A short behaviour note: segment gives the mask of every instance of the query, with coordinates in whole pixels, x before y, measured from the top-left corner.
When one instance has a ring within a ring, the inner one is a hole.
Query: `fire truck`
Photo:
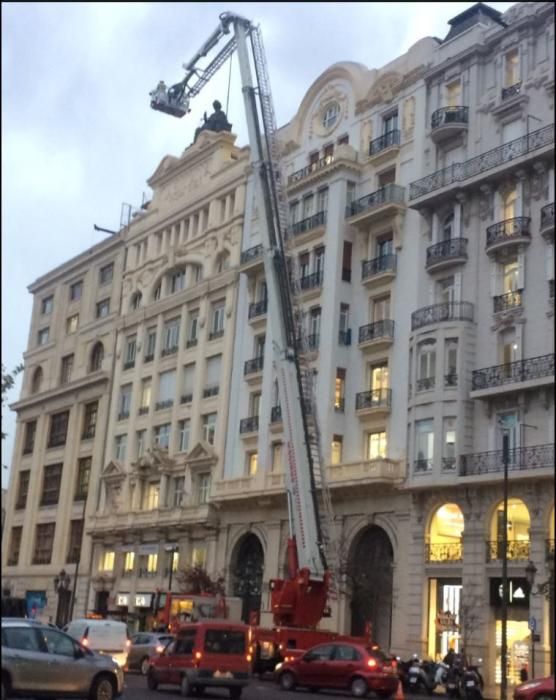
[[[295,257],[288,254],[287,221],[287,201],[279,166],[280,154],[276,134],[276,123],[261,33],[252,22],[234,13],[227,12],[220,15],[218,27],[188,63],[182,64],[186,74],[182,81],[167,89],[163,81],[150,93],[152,109],[180,118],[189,112],[190,100],[196,96],[231,55],[237,51],[250,147],[250,157],[256,184],[255,189],[263,251],[263,259],[268,295],[268,315],[273,352],[273,365],[278,383],[284,434],[285,476],[290,529],[287,551],[288,577],[270,581],[270,601],[274,624],[272,629],[253,627],[260,664],[254,671],[270,668],[283,658],[287,648],[304,648],[341,636],[316,629],[327,609],[329,597],[334,588],[333,572],[337,557],[333,528],[331,504],[320,447],[317,408],[314,398],[313,371],[305,360],[307,345],[294,285],[299,276],[294,274]],[[223,39],[227,42],[203,69],[199,64]]]

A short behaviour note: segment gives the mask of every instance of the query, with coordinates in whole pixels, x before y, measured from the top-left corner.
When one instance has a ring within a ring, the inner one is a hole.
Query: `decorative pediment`
[[[121,463],[115,460],[111,460],[106,466],[101,474],[101,478],[106,481],[120,481],[125,478],[125,474],[122,468]]]
[[[217,461],[217,456],[212,446],[204,441],[200,441],[195,446],[188,454],[185,463],[192,467],[196,466],[199,464],[205,464]]]
[[[179,162],[179,159],[174,156],[166,155],[162,160],[157,168],[153,174],[147,182],[152,187],[152,183],[155,181],[168,171],[171,167]]]
[[[382,76],[374,83],[365,99],[358,102],[356,106],[356,114],[366,110],[378,104],[391,102],[396,94],[401,90],[403,83],[403,76],[397,72],[392,71],[386,73]]]

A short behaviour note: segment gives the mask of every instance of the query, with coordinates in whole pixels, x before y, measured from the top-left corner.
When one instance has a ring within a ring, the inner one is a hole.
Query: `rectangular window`
[[[345,386],[346,370],[342,368],[337,368],[336,373],[334,396],[334,407],[336,411],[344,412],[345,404]]]
[[[125,461],[126,456],[127,440],[127,433],[122,435],[115,436],[115,444],[114,455],[115,459],[121,462]]]
[[[98,401],[85,404],[82,439],[91,439],[95,437],[98,414]]]
[[[435,341],[429,342],[425,341],[419,345],[418,350],[417,383],[416,387],[417,391],[430,389],[434,388],[435,384],[436,358]]]
[[[387,450],[387,436],[385,431],[381,431],[377,432],[372,432],[368,434],[368,438],[367,459],[371,460],[376,459],[382,459],[386,458]]]
[[[371,391],[380,391],[389,388],[389,370],[387,361],[382,363],[369,365],[369,386]]]
[[[519,52],[518,48],[515,48],[505,54],[504,59],[504,87],[507,88],[516,85],[520,80]]]
[[[137,459],[141,458],[144,454],[146,446],[146,430],[136,431],[136,455]]]
[[[37,424],[36,420],[25,422],[25,428],[23,450],[24,455],[33,453],[34,448],[35,440]]]
[[[83,282],[84,281],[80,280],[70,285],[69,290],[69,300],[73,302],[73,301],[77,301],[81,299],[82,295],[83,287]]]
[[[340,464],[342,462],[343,440],[343,435],[333,435],[333,439],[331,445],[331,464],[334,465]]]
[[[152,553],[147,556],[147,573],[152,574],[156,574],[158,570],[158,553]]]
[[[282,471],[282,443],[272,443],[271,466],[271,470],[274,472],[278,472]]]
[[[210,473],[204,473],[199,475],[198,480],[198,504],[202,505],[208,503],[210,490]]]
[[[215,440],[215,436],[217,415],[215,412],[210,414],[206,414],[202,416],[202,422],[203,438],[207,444],[214,445]]]
[[[258,468],[258,452],[252,452],[247,454],[247,472],[248,476],[255,476],[257,472]]]
[[[124,370],[132,368],[135,364],[136,354],[136,349],[137,345],[136,336],[131,336],[126,339],[126,345],[124,359]]]
[[[154,357],[156,345],[156,328],[151,328],[147,330],[146,348],[145,355],[145,361],[151,361]]]
[[[390,132],[394,131],[398,129],[398,114],[397,110],[383,117],[383,134],[386,134]]]
[[[261,392],[251,393],[249,404],[250,404],[249,413],[250,417],[260,416],[259,415],[260,408]]]
[[[38,331],[37,338],[37,344],[40,346],[47,344],[49,341],[49,329],[48,327]]]
[[[393,240],[392,233],[388,233],[383,235],[376,238],[375,247],[375,256],[378,258],[382,258],[392,254],[393,252]]]
[[[349,208],[356,199],[356,183],[348,180],[346,187],[346,206]]]
[[[108,316],[110,309],[110,299],[106,299],[101,301],[96,304],[96,318],[102,318]]]
[[[66,441],[69,418],[69,410],[51,415],[49,438],[48,443],[48,448],[65,445]]]
[[[211,336],[215,337],[221,335],[224,331],[224,323],[225,307],[224,302],[218,302],[213,305],[212,314],[211,332]]]
[[[293,225],[299,221],[299,201],[295,201],[290,204],[289,214],[290,220],[290,225]]]
[[[455,300],[455,280],[454,276],[451,276],[437,281],[437,288],[438,302],[444,304],[452,304]]]
[[[352,243],[348,241],[344,241],[343,244],[342,271],[342,281],[351,282],[352,268]]]
[[[80,458],[78,462],[78,469],[74,500],[75,501],[83,501],[87,499],[92,463],[92,458],[90,457]]]
[[[200,546],[194,546],[192,550],[192,554],[191,561],[193,567],[204,568],[206,563],[207,552],[205,548]]]
[[[120,388],[120,393],[118,403],[118,420],[122,420],[128,418],[130,414],[132,393],[132,385],[128,384]]]
[[[53,299],[54,299],[53,295],[50,295],[50,296],[43,298],[41,304],[41,314],[46,315],[50,314],[52,312],[53,308]]]
[[[152,381],[150,377],[149,377],[142,380],[141,389],[141,393],[139,414],[147,413],[149,408],[151,404],[152,394]]]
[[[60,384],[64,385],[70,382],[73,368],[74,360],[74,355],[70,354],[62,358],[61,363],[61,367]]]
[[[178,350],[179,344],[179,327],[180,323],[179,319],[173,319],[164,325],[163,336],[163,355],[166,354],[172,353]]]
[[[196,364],[192,363],[184,366],[183,385],[183,392],[181,398],[181,403],[189,403],[192,401],[194,384],[195,374],[195,365]]]
[[[457,338],[449,338],[445,340],[445,369],[444,382],[445,386],[457,386],[457,379],[458,381],[457,370],[458,340]]]
[[[198,340],[198,330],[199,314],[199,310],[195,310],[190,313],[189,317],[189,321],[187,339],[187,348],[197,344]]]
[[[32,562],[34,564],[49,564],[51,561],[55,529],[55,523],[48,523],[44,524],[40,524],[36,526],[35,543]]]
[[[66,563],[79,563],[81,548],[83,532],[83,520],[72,520],[70,523],[70,530]]]
[[[344,304],[340,304],[339,325],[339,329],[340,333],[346,333],[349,329],[349,316],[350,308],[348,304]]]
[[[395,184],[396,180],[396,168],[392,168],[379,174],[378,181],[378,185],[380,189],[390,184]]]
[[[182,269],[173,273],[170,278],[170,291],[172,294],[181,291],[185,288],[185,270]]]
[[[514,260],[503,265],[502,266],[502,294],[508,294],[519,290],[519,264],[517,260]]]
[[[206,374],[204,396],[213,396],[219,393],[221,370],[221,365],[222,355],[216,355],[206,359]]]
[[[318,151],[315,151],[309,154],[309,164],[312,165],[318,163],[320,156]]]
[[[313,271],[314,273],[322,275],[324,270],[325,250],[325,246],[321,246],[316,248],[314,252],[313,265]]]
[[[154,441],[156,446],[163,449],[168,449],[170,440],[170,434],[171,426],[168,422],[168,424],[163,424],[154,428]]]
[[[79,314],[74,314],[66,319],[66,335],[74,334],[77,330],[79,322]]]
[[[156,408],[160,409],[170,407],[173,403],[174,398],[176,391],[176,369],[160,373],[159,375],[158,398]]]
[[[146,487],[143,506],[143,510],[154,510],[159,507],[160,489],[160,483],[148,483]]]
[[[30,470],[24,470],[19,473],[19,479],[16,503],[14,508],[17,510],[25,509],[29,489],[30,477]]]
[[[180,507],[184,504],[185,490],[185,477],[181,476],[179,477],[174,477],[172,481],[172,506],[176,508]]]
[[[42,494],[40,504],[41,506],[54,505],[58,504],[61,481],[62,469],[62,464],[46,465],[44,471],[42,490]]]
[[[179,443],[178,448],[178,452],[187,452],[189,448],[191,427],[191,419],[184,419],[179,421],[178,426]]]
[[[127,551],[129,552],[125,552],[124,563],[124,572],[129,573],[133,571],[134,567],[135,556],[135,552],[131,551]]]
[[[449,107],[455,107],[460,106],[462,102],[461,95],[461,82],[459,79],[449,83],[445,86],[446,98],[446,105]]]
[[[314,212],[314,197],[311,193],[303,198],[302,207],[302,219],[306,219],[312,216]]]
[[[109,264],[104,266],[100,268],[99,273],[99,286],[101,286],[109,283],[112,281],[113,277],[114,263]]]
[[[114,571],[115,557],[115,551],[106,551],[102,553],[99,564],[99,571],[110,572]]]
[[[443,444],[442,465],[442,469],[446,471],[451,471],[455,469],[456,463],[456,417],[446,417],[443,421]]]
[[[9,551],[7,562],[7,566],[14,566],[18,565],[21,546],[22,536],[22,525],[17,527],[12,527],[10,540]]]
[[[372,300],[372,321],[376,322],[390,319],[390,295],[382,297],[377,297]]]
[[[323,153],[323,158],[326,162],[326,164],[328,164],[333,161],[334,148],[334,144],[328,144],[324,146]]]
[[[328,207],[328,194],[329,192],[328,187],[317,190],[317,213],[326,212]]]
[[[415,436],[416,444],[415,448],[416,456],[416,469],[420,471],[427,471],[432,469],[432,463],[434,455],[434,426],[433,419],[417,420],[415,426],[416,435]]]

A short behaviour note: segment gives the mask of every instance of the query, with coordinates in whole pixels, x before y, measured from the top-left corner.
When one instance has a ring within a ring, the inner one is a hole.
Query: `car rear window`
[[[39,641],[39,637],[36,633],[35,629],[23,627],[2,628],[2,645],[10,648],[28,651],[42,651]]]
[[[127,640],[127,631],[125,625],[103,624],[89,625],[87,636],[90,647],[94,649],[109,650],[116,650],[125,648]]]
[[[244,654],[246,647],[246,637],[245,632],[233,630],[209,630],[205,631],[205,641],[204,648],[205,652],[225,654]]]

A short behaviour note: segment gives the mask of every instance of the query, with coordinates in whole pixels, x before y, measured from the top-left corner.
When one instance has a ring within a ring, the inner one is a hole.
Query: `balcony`
[[[263,317],[267,312],[268,307],[268,303],[267,299],[262,299],[261,301],[255,302],[249,304],[248,317],[249,321],[259,318]]]
[[[193,394],[192,393],[188,393],[181,396],[180,401],[181,404],[187,404],[191,403],[193,398]]]
[[[263,246],[259,244],[248,249],[242,252],[240,256],[240,268],[242,272],[252,271],[263,267]]]
[[[244,376],[253,375],[258,375],[263,370],[264,360],[264,356],[262,355],[249,360],[244,363]]]
[[[95,437],[95,428],[89,428],[85,430],[84,430],[81,436],[82,441],[83,440],[87,440],[92,439]]]
[[[174,403],[172,399],[161,401],[155,403],[155,409],[156,411],[168,409],[172,407]]]
[[[277,423],[282,421],[282,410],[280,405],[276,405],[278,406],[273,406],[271,409],[271,423]]]
[[[410,201],[422,198],[445,187],[458,183],[479,179],[482,174],[509,163],[515,164],[514,161],[524,162],[526,156],[554,143],[554,129],[552,124],[490,150],[462,163],[455,163],[410,184],[409,197]]]
[[[431,272],[466,262],[467,258],[467,250],[468,238],[454,238],[448,240],[442,241],[427,248],[426,255],[426,267],[427,271]]]
[[[528,561],[530,558],[530,545],[529,541],[508,541],[506,551],[508,560],[513,561]],[[489,562],[502,560],[504,551],[502,540],[486,541],[486,561]]]
[[[456,469],[456,457],[441,457],[441,471],[445,473],[454,473]]]
[[[431,139],[436,143],[440,143],[453,137],[458,136],[467,131],[468,127],[468,107],[464,106],[449,106],[438,109],[432,114],[431,121]]]
[[[411,318],[413,331],[425,326],[443,322],[464,321],[473,322],[473,304],[469,302],[445,302],[421,308],[411,314]]]
[[[554,353],[495,366],[474,370],[472,374],[472,387],[471,398],[484,398],[496,394],[518,391],[554,384]]]
[[[336,464],[328,466],[328,482],[331,489],[349,489],[356,495],[360,497],[367,494],[372,495],[378,483],[389,484],[399,484],[405,478],[405,467],[400,462],[384,457],[361,462]]]
[[[440,563],[461,562],[463,557],[463,546],[461,541],[459,542],[437,544],[425,543],[425,561],[428,563]]]
[[[495,224],[486,228],[487,238],[485,251],[490,254],[503,248],[506,249],[522,244],[529,244],[531,239],[530,230],[530,217],[516,217]]]
[[[362,349],[383,349],[391,345],[393,341],[394,331],[394,321],[386,319],[359,327],[358,347]]]
[[[298,183],[313,174],[322,171],[334,162],[334,156],[329,155],[310,164],[294,173],[288,177],[288,182],[287,184],[288,188]]]
[[[422,378],[416,380],[416,391],[417,393],[425,391],[433,390],[435,387],[435,376],[426,377]]]
[[[444,375],[444,387],[447,388],[453,388],[458,386],[458,374],[454,372],[451,372],[451,373]]]
[[[426,473],[431,473],[433,468],[433,459],[428,459],[423,458],[414,460],[413,465],[413,474]]]
[[[128,360],[130,361],[126,361],[123,365],[123,370],[126,371],[135,367],[135,360]]]
[[[377,285],[395,279],[397,258],[395,254],[388,254],[370,260],[362,261],[362,274],[361,279],[364,284],[369,287]]]
[[[152,362],[154,359],[154,354],[148,354],[144,356],[144,364],[146,364]]]
[[[259,416],[252,416],[247,418],[241,419],[240,424],[239,431],[241,435],[257,433],[259,429]]]
[[[505,312],[522,306],[522,290],[517,290],[505,294],[493,297],[493,308],[495,313]]]
[[[138,415],[143,416],[141,415],[145,415],[149,413],[149,406],[141,406],[138,410]]]
[[[198,339],[196,338],[191,338],[193,339],[188,339],[186,342],[186,349],[189,349],[198,345]]]
[[[399,212],[405,210],[405,188],[395,184],[388,184],[371,194],[356,200],[346,207],[346,216],[350,224],[360,228],[367,229],[370,224],[387,217],[395,216]]]
[[[203,398],[207,398],[217,396],[219,393],[219,385],[215,385],[213,386],[209,386],[204,388],[203,393]]]
[[[400,147],[400,138],[401,134],[400,130],[392,130],[371,141],[369,145],[369,162],[376,166],[384,162],[389,158],[397,155]]]
[[[167,347],[163,348],[161,352],[161,356],[164,357],[170,356],[177,353],[179,349],[179,345],[174,345]]]
[[[348,329],[344,331],[339,331],[338,340],[339,345],[348,346],[352,345],[351,344],[351,329]]]
[[[128,419],[130,414],[129,411],[120,411],[122,412],[118,413],[117,420],[120,421]]]
[[[540,231],[542,236],[550,242],[554,240],[554,201],[541,209],[541,216]]]
[[[554,463],[554,443],[548,444],[508,449],[508,470],[514,472],[525,472],[541,468],[553,469]],[[502,474],[504,470],[502,450],[492,451],[463,455],[460,459],[459,475],[463,477],[493,474]]]
[[[300,293],[304,293],[308,292],[312,290],[317,290],[321,288],[323,283],[323,279],[324,275],[322,270],[320,270],[311,274],[302,276],[298,281]]]
[[[323,228],[326,225],[327,211],[322,211],[313,215],[291,225],[288,229],[287,236],[290,237],[297,237],[308,232],[315,232],[319,234],[323,232],[318,230]]]
[[[509,99],[516,96],[520,95],[521,91],[522,82],[520,81],[510,86],[501,89],[501,97],[502,101]]]
[[[390,413],[391,405],[391,400],[392,390],[388,388],[383,388],[367,391],[356,393],[355,409],[358,416],[377,415],[386,415]]]

